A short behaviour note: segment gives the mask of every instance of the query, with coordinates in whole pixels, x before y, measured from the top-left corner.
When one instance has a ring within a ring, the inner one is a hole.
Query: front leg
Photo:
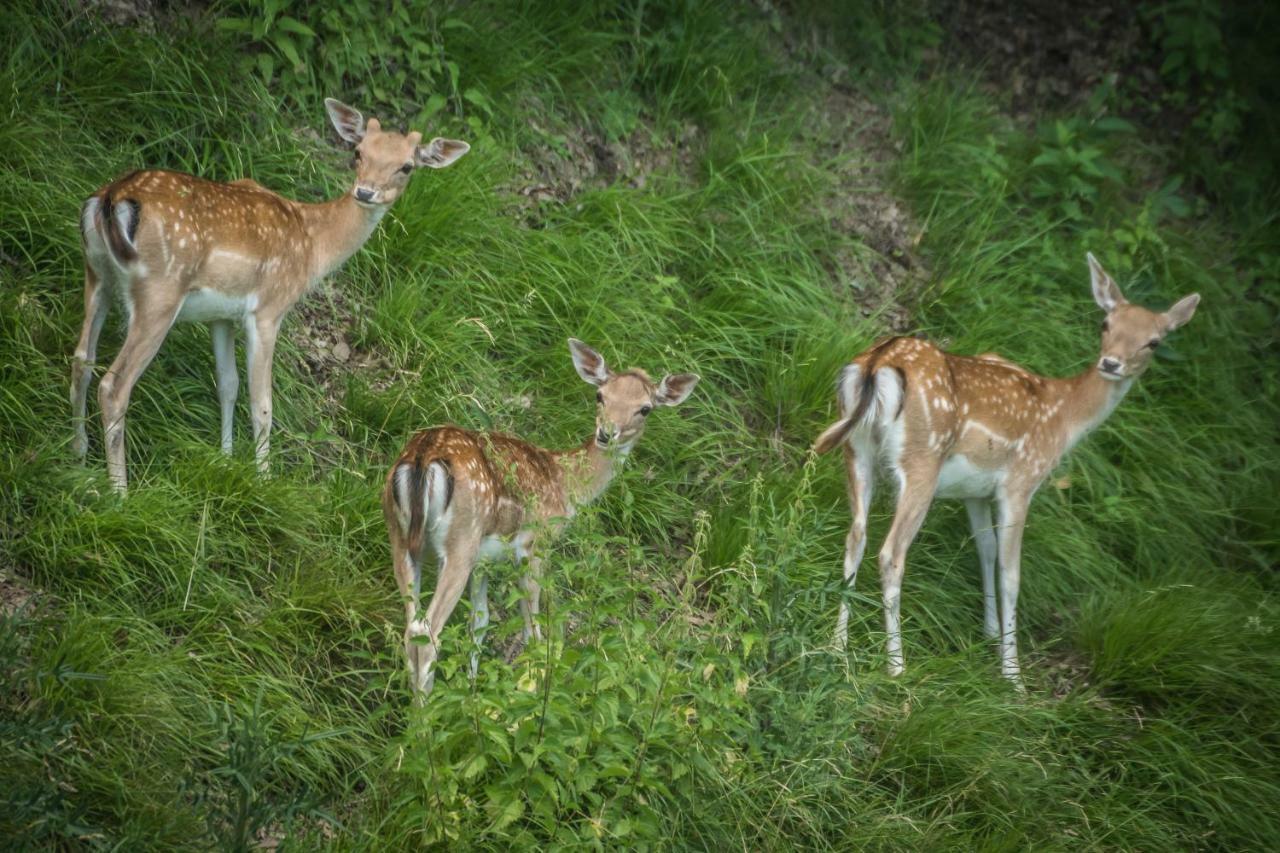
[[[272,364],[279,323],[279,318],[251,315],[246,322],[247,342],[247,362],[256,458],[260,473],[266,473],[269,469],[268,455],[272,418]]]
[[[523,595],[520,601],[520,610],[524,622],[523,637],[526,644],[532,638],[536,638],[539,642],[543,639],[540,629],[535,620],[539,612],[540,593],[541,559],[533,551],[534,544],[532,535],[522,534],[516,538],[516,553],[523,569],[519,582]]]
[[[998,536],[1000,577],[999,588],[1001,626],[1000,645],[1002,672],[1019,690],[1023,689],[1017,652],[1016,630],[1017,626],[1016,611],[1020,582],[1020,555],[1022,538],[1030,499],[1030,495],[1006,494],[998,498],[999,525]]]
[[[221,449],[224,454],[231,455],[233,443],[233,420],[234,406],[238,395],[239,381],[235,359],[234,328],[230,321],[221,320],[210,323],[210,328],[215,361],[217,389],[221,412]]]
[[[477,677],[480,653],[489,622],[489,610],[487,596],[487,578],[480,566],[473,569],[470,581],[470,592],[472,611],[470,626],[470,633],[472,644],[470,659],[470,676],[473,681]]]
[[[965,503],[973,536],[978,551],[983,585],[984,609],[984,633],[988,640],[996,640],[999,636],[999,625],[995,576],[995,568],[998,546],[997,538],[992,522],[990,502],[984,498],[967,499]]]

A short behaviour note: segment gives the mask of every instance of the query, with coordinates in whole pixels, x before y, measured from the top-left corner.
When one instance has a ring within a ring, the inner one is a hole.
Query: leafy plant
[[[444,41],[448,30],[466,25],[434,6],[425,7],[402,0],[359,0],[347,3],[313,3],[290,0],[228,0],[218,7],[217,29],[243,39],[247,51],[241,61],[242,72],[255,74],[290,100],[309,109],[325,96],[348,96],[365,107],[425,120],[449,105],[460,111],[465,101],[484,110],[488,105],[482,92],[461,89],[459,64],[446,56]]]
[[[1114,136],[1132,134],[1134,127],[1125,120],[1114,117],[1103,117],[1091,122],[1080,119],[1058,119],[1041,127],[1038,132],[1037,152],[1031,161],[1031,180],[1029,190],[1031,197],[1051,202],[1063,218],[1072,221],[1086,221],[1107,185],[1117,185],[1122,180],[1122,171],[1108,158],[1106,145]]]

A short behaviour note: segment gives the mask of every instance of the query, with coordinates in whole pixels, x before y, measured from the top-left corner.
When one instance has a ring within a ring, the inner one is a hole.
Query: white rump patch
[[[856,406],[862,372],[859,366],[855,364],[848,364],[842,369],[840,377],[837,383],[837,393],[838,403],[842,416],[848,416]]]
[[[876,411],[874,416],[875,422],[882,426],[886,426],[896,419],[902,403],[903,393],[902,382],[896,370],[890,369],[881,369],[875,374]]]
[[[91,197],[86,202],[83,207],[81,223],[81,229],[87,240],[93,235],[97,234],[96,222],[100,206],[100,200],[96,197]]]
[[[136,250],[136,245],[130,234],[134,209],[133,204],[117,204],[112,207],[112,214],[118,226],[121,239]]]
[[[393,477],[393,485],[395,490],[397,519],[402,535],[408,536],[410,521],[410,489],[411,467],[408,463],[403,463],[397,467]]]

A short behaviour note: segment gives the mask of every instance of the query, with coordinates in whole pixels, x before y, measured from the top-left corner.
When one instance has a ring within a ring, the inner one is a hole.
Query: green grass
[[[493,2],[454,8],[442,41],[471,99],[451,99],[427,132],[473,140],[473,152],[450,170],[418,176],[365,249],[304,305],[383,363],[319,380],[306,367],[295,315],[277,357],[273,476],[255,474],[243,401],[232,459],[221,458],[208,331],[178,326],[134,394],[129,427],[131,494],[121,501],[108,488],[95,422],[88,466],[72,463],[66,389],[83,307],[76,211],[82,198],[115,173],[144,164],[256,180],[299,199],[342,190],[344,154],[328,143],[319,92],[281,91],[237,70],[247,45],[198,12],[146,31],[108,26],[83,13],[67,25],[24,6],[0,34],[0,569],[34,598],[0,623],[0,835],[19,847],[242,847],[282,835],[294,849],[581,845],[698,848],[1263,848],[1277,838],[1279,646],[1274,574],[1280,529],[1274,223],[1258,211],[1216,207],[1185,217],[1156,199],[1168,153],[1129,135],[1096,140],[1121,179],[1100,179],[1077,216],[1064,177],[1036,161],[1054,139],[1011,123],[963,72],[915,75],[910,58],[936,37],[925,21],[871,3],[848,80],[894,94],[894,190],[922,227],[930,283],[912,309],[917,329],[964,352],[996,350],[1038,371],[1065,376],[1094,358],[1099,317],[1089,294],[1084,251],[1098,253],[1132,298],[1161,308],[1192,289],[1204,296],[1199,312],[1108,423],[1076,450],[1032,504],[1019,620],[1028,697],[1010,691],[982,637],[977,560],[959,506],[938,505],[911,552],[903,600],[908,674],[886,678],[874,561],[857,580],[848,656],[831,652],[846,510],[841,466],[805,451],[832,413],[831,384],[840,366],[883,331],[826,266],[834,255],[873,252],[822,213],[833,188],[827,140],[809,130],[836,53],[785,54],[779,39],[807,21],[711,2],[580,5]],[[551,447],[577,443],[591,427],[592,393],[574,374],[563,340],[573,334],[600,348],[612,365],[699,372],[704,380],[684,407],[656,414],[627,471],[547,556],[549,642],[503,661],[519,623],[513,570],[494,568],[495,624],[477,682],[467,681],[464,619],[451,626],[432,703],[413,713],[402,669],[401,619],[377,497],[386,468],[412,430],[440,422],[512,431]],[[533,164],[584,131],[652,150],[684,149],[639,187],[591,184],[567,201],[528,205],[514,191],[538,180]],[[872,543],[885,534],[889,506],[872,511]],[[103,336],[104,361],[121,342],[115,320]]]

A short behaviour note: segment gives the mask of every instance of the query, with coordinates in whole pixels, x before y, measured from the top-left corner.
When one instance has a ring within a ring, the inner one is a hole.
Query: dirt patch
[[[322,286],[321,290],[302,300],[285,323],[284,331],[289,341],[299,350],[302,366],[314,381],[322,387],[327,401],[331,406],[341,406],[345,393],[347,376],[357,372],[368,381],[370,387],[381,390],[391,386],[396,378],[396,372],[388,360],[380,354],[359,348],[354,344],[356,319],[362,309],[343,290],[329,282]]]
[[[893,138],[890,108],[865,94],[828,81],[818,109],[806,110],[801,132],[814,137],[815,166],[827,170],[831,182],[819,202],[830,225],[840,233],[855,238],[867,251],[857,251],[847,244],[836,250],[825,260],[837,287],[848,291],[865,316],[877,315],[892,332],[905,332],[911,327],[911,311],[930,276],[917,251],[923,231],[892,190],[889,169],[900,155],[901,145]]]
[[[5,568],[0,568],[0,617],[10,617],[20,611],[29,610],[32,603],[38,595],[16,577],[12,570]]]
[[[1044,110],[1064,111],[1084,104],[1098,85],[1122,75],[1138,77],[1143,84],[1156,82],[1154,70],[1133,62],[1144,53],[1141,23],[1135,5],[1093,0],[1070,3],[1009,3],[998,0],[958,0],[938,5],[936,20],[944,32],[940,49],[931,56],[935,63],[979,69],[983,86],[1019,122],[1031,121]]]
[[[519,107],[520,113],[533,116],[527,120],[529,139],[520,148],[523,161],[515,182],[500,188],[517,201],[515,208],[508,211],[529,227],[541,227],[545,206],[570,204],[574,197],[587,190],[619,186],[640,190],[646,187],[652,175],[675,172],[687,177],[692,174],[703,136],[701,129],[693,123],[684,124],[673,138],[654,133],[650,125],[640,119],[630,133],[613,139],[587,124],[558,122],[553,111],[536,99],[530,99]]]

